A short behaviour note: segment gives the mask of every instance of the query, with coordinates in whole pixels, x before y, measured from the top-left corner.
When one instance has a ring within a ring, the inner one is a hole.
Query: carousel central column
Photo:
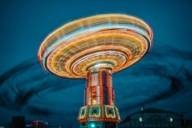
[[[97,70],[89,70],[88,74],[87,75],[87,84],[85,92],[85,105],[113,105],[114,103],[114,92],[112,86],[112,80],[111,73],[111,69],[103,68],[103,69],[101,68]]]
[[[112,72],[110,68],[93,68],[88,71],[87,76],[87,84],[85,90],[84,106],[81,109],[79,115],[79,120],[81,124],[81,128],[106,128],[110,127],[111,128],[116,128],[117,124],[120,120],[120,118],[118,110],[114,103],[114,91],[112,85]]]

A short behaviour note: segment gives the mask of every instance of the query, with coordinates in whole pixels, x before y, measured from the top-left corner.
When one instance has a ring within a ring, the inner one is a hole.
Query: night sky
[[[131,113],[140,109],[140,107],[149,108],[149,107],[158,108],[183,114],[187,118],[192,118],[192,44],[191,40],[192,36],[192,1],[188,0],[71,0],[65,1],[49,0],[25,0],[21,1],[17,0],[1,0],[0,3],[0,90],[0,125],[8,124],[11,120],[11,117],[17,115],[24,115],[28,121],[36,119],[48,121],[50,125],[57,125],[61,124],[68,128],[78,128],[77,116],[79,109],[83,104],[83,93],[85,85],[85,80],[81,79],[63,79],[55,76],[43,70],[37,59],[38,48],[45,37],[51,32],[57,28],[70,21],[80,18],[97,14],[110,13],[122,13],[136,16],[144,20],[152,27],[154,34],[153,46],[147,55],[141,61],[127,69],[113,75],[113,84],[116,94],[116,103],[119,108],[122,120]]]

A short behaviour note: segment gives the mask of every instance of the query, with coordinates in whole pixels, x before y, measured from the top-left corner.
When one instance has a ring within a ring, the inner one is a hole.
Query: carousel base
[[[118,128],[118,127],[117,123],[107,122],[103,122],[93,121],[89,121],[89,122],[81,124],[80,127],[81,128]]]

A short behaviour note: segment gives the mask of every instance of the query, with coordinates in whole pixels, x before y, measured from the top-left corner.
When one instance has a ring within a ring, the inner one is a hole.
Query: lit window
[[[170,122],[173,122],[173,118],[171,116],[169,119]]]
[[[139,122],[143,122],[143,118],[141,117],[139,117]]]

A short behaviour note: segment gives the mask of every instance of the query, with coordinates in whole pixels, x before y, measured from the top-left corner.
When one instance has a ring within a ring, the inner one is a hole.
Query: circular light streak
[[[135,17],[122,14],[106,14],[104,15],[98,15],[80,19],[71,22],[59,28],[49,35],[47,37],[42,43],[39,49],[38,56],[39,60],[46,69],[54,74],[62,77],[77,78],[85,78],[89,69],[94,66],[101,66],[113,69],[112,72],[117,72],[130,66],[140,60],[146,53],[149,50],[153,36],[151,28],[143,21],[140,19]]]

